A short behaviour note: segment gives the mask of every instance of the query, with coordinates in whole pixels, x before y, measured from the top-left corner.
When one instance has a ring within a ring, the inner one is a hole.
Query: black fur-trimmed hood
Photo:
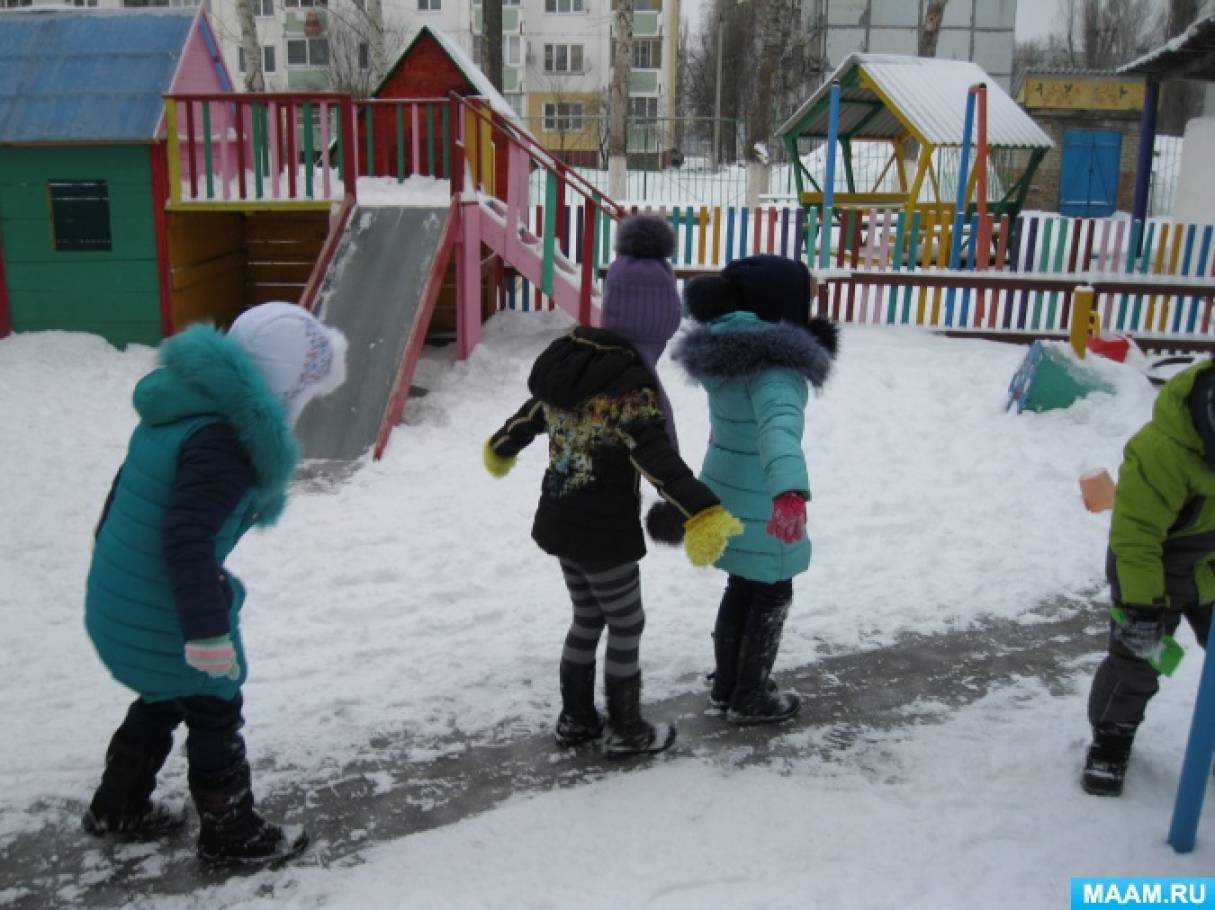
[[[672,351],[672,359],[680,363],[691,377],[700,382],[748,377],[768,369],[781,368],[794,370],[804,376],[813,387],[821,389],[829,376],[834,353],[813,334],[790,323],[767,323],[750,313],[736,312],[723,317],[708,325],[700,325],[690,330],[677,341]]]

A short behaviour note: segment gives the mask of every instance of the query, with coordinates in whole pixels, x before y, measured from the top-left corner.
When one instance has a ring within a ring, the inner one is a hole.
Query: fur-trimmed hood
[[[159,367],[139,381],[133,395],[133,405],[145,423],[155,426],[193,417],[216,416],[231,424],[249,457],[257,479],[256,495],[259,526],[276,522],[285,504],[286,490],[298,460],[298,446],[293,436],[286,411],[241,346],[209,325],[194,325],[164,343],[158,353]]]
[[[748,377],[769,369],[790,369],[802,374],[813,387],[820,388],[828,379],[834,353],[809,331],[789,323],[765,322],[752,313],[739,311],[727,314],[706,325],[698,325],[676,341],[671,358],[680,362],[691,377],[702,383]]]

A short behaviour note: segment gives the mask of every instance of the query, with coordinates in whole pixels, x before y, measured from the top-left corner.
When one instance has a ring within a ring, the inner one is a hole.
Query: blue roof
[[[109,141],[152,141],[163,104],[162,95],[169,91],[195,16],[195,9],[142,10],[121,11],[0,13],[0,131],[0,144]]]

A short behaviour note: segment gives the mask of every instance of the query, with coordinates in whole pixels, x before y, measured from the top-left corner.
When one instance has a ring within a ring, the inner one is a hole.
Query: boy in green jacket
[[[1160,391],[1151,420],[1132,437],[1125,448],[1117,486],[1106,567],[1114,607],[1120,609],[1120,620],[1111,620],[1108,654],[1098,669],[1089,695],[1088,716],[1094,731],[1083,774],[1082,787],[1091,795],[1120,796],[1135,733],[1144,716],[1147,704],[1159,689],[1159,672],[1148,662],[1160,653],[1164,636],[1173,634],[1184,615],[1200,644],[1205,648],[1215,594],[1215,362],[1205,360],[1171,379]]]

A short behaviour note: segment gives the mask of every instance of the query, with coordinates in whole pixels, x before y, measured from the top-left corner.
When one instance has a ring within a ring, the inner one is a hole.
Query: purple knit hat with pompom
[[[618,334],[633,343],[666,342],[679,327],[681,306],[674,273],[667,259],[675,249],[675,235],[669,224],[661,217],[636,215],[624,219],[619,226],[615,246],[617,255],[606,276],[602,307],[602,327]]]

